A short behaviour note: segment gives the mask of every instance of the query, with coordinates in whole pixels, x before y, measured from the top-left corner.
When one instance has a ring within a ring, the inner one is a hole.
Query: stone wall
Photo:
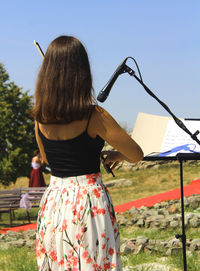
[[[160,229],[158,230],[173,229],[177,229],[177,232],[181,233],[182,220],[181,213],[181,205],[180,200],[171,200],[167,202],[162,202],[155,205],[149,208],[144,206],[140,208],[133,207],[128,211],[122,214],[117,214],[118,224],[124,226],[128,225],[137,228]],[[176,253],[182,249],[182,242],[180,238],[178,239],[174,236],[166,240],[152,240],[144,236],[136,236],[138,237],[127,240],[121,240],[121,252],[126,253],[134,253],[136,254],[142,251],[148,253],[160,251],[165,255],[170,255]],[[189,227],[195,229],[200,227],[200,195],[194,195],[186,198],[184,198],[184,207],[189,207],[194,211],[189,212],[185,211],[185,225],[186,231]],[[194,252],[200,254],[200,239],[186,239],[187,252],[188,254]]]
[[[133,207],[128,211],[127,211],[122,214],[116,214],[117,218],[118,224],[122,226],[130,226],[138,228],[159,229],[176,229],[180,231],[182,223],[180,205],[180,200],[170,200],[170,201],[157,204],[149,208],[144,206],[140,208]],[[139,236],[129,239],[121,239],[121,252],[126,254],[130,253],[134,253],[136,254],[142,251],[148,253],[159,251],[167,255],[173,254],[182,249],[182,244],[180,239],[176,239],[175,236],[171,237],[167,240],[152,240],[144,236]],[[26,246],[31,247],[35,247],[35,237],[36,231],[32,230],[24,232],[16,232],[8,231],[8,233],[0,236],[0,249],[6,249],[13,246],[18,247]],[[184,199],[184,203],[185,207],[189,207],[195,210],[192,212],[185,212],[185,222],[186,228],[192,228],[197,229],[200,225],[200,195],[194,195]],[[200,239],[187,239],[187,253],[191,252],[200,253]]]
[[[122,214],[117,214],[117,217],[119,225],[124,225],[135,226],[140,228],[144,227],[145,228],[153,228],[162,229],[171,228],[173,229],[181,226],[182,219],[181,218],[181,205],[180,200],[171,200],[167,202],[164,201],[156,204],[152,207],[147,207],[143,206],[139,208],[132,207],[129,211],[127,211]],[[200,226],[200,195],[194,195],[190,197],[184,197],[184,206],[195,210],[192,212],[185,212],[185,226],[188,227],[196,228]]]

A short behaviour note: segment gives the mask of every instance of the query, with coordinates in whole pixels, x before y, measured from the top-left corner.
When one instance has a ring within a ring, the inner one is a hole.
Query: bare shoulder
[[[119,125],[111,115],[111,114],[102,107],[97,105],[94,109],[93,112],[91,122],[91,127],[95,134],[100,136],[105,140],[107,140],[107,136],[111,136],[109,135],[114,132],[115,134],[115,130],[121,130],[121,128]],[[120,132],[118,131],[117,131],[118,133]]]
[[[113,119],[113,118],[110,113],[107,112],[109,111],[107,111],[102,107],[98,105],[97,104],[94,108],[93,113],[93,117],[95,120],[104,121],[106,120]]]

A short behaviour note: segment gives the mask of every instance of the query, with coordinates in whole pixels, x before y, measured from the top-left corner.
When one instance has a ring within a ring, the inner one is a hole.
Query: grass
[[[0,271],[37,271],[37,266],[35,254],[35,251],[36,250],[24,247],[22,248],[11,248],[7,250],[0,250]],[[146,263],[150,263],[155,262],[159,263],[163,262],[163,255],[159,253],[155,253],[149,254],[140,253],[136,255],[133,254],[125,255],[122,254],[122,258],[123,266],[134,266]],[[182,253],[176,253],[178,254],[168,257],[164,257],[164,263],[175,267],[183,271],[183,266]],[[200,256],[195,254],[187,257],[187,271],[200,271]],[[25,262],[24,259],[28,259]]]
[[[0,271],[37,271],[37,266],[35,254],[35,250],[27,247],[21,248],[11,248],[7,250],[0,250]],[[136,255],[133,254],[125,255],[122,254],[122,258],[123,266],[134,266],[146,263],[151,263],[155,262],[159,263],[168,264],[177,268],[180,270],[183,270],[183,266],[182,253],[178,253],[175,255],[168,257],[163,257],[162,253],[157,252],[157,253],[148,254],[140,253]],[[195,254],[187,257],[187,271],[200,271],[200,256]],[[137,271],[136,267],[134,270]]]
[[[147,263],[157,262],[158,256],[158,255],[159,254],[152,254],[150,255],[142,253],[141,253],[134,255],[131,254],[127,255],[123,255],[122,253],[122,260],[124,268],[126,266],[133,266],[140,265],[142,262],[142,264]],[[161,255],[159,255],[161,257],[163,256]]]
[[[175,255],[168,257],[163,257],[163,255],[158,253],[150,254],[148,254],[140,253],[136,255],[131,254],[129,255],[122,255],[123,266],[135,266],[147,263],[156,263],[165,264],[169,265],[177,270],[183,271],[183,260],[182,253],[178,253]],[[192,255],[188,257],[187,258],[187,271],[199,271],[200,269],[200,256],[195,254]],[[142,269],[136,268],[134,268],[133,271],[142,271]],[[144,270],[147,271],[147,269]]]
[[[7,250],[0,250],[0,271],[37,271],[37,265],[36,260],[35,251],[36,250],[25,247],[21,248],[11,248]]]
[[[135,171],[124,171],[120,169],[115,171],[116,178],[115,179],[119,179],[123,178],[128,179],[132,181],[132,185],[128,187],[124,187],[110,188],[109,191],[111,195],[114,205],[118,205],[141,198],[168,191],[180,187],[180,181],[179,162],[172,162],[171,163],[162,165],[158,168],[154,168],[142,169]],[[198,162],[191,164],[187,162],[183,164],[183,177],[184,185],[188,184],[195,179],[200,178],[200,163]],[[28,187],[29,178],[18,178],[15,184],[11,184],[6,187],[0,185],[0,190],[5,190],[17,188],[22,187]],[[105,171],[102,167],[102,175],[104,183],[105,183],[114,179],[110,174],[105,173]],[[50,176],[49,174],[44,174],[46,184],[49,184]]]
[[[152,168],[144,169],[137,171],[131,171],[125,172],[121,170],[115,170],[116,179],[124,178],[132,180],[132,186],[126,187],[121,187],[113,188],[109,189],[114,205],[123,204],[123,203],[131,201],[164,192],[180,187],[180,179],[179,166],[178,162],[174,162],[169,164],[165,164],[156,169]],[[198,163],[190,165],[186,162],[183,166],[183,171],[184,185],[188,184],[195,179],[200,178],[200,169]],[[109,175],[104,174],[103,177],[104,182],[106,182],[113,179]]]
[[[194,254],[190,255],[192,256],[187,257],[187,270],[190,271],[199,271],[200,269],[200,255]],[[174,255],[168,258],[167,261],[169,264],[174,265],[172,264],[176,263],[176,267],[180,269],[181,270],[183,270],[183,262],[182,253],[177,254],[179,255]]]
[[[120,235],[122,239],[136,238],[138,236],[144,236],[152,240],[166,240],[172,237],[176,237],[174,236],[178,233],[181,233],[182,231],[181,227],[176,229],[168,228],[164,229],[166,230],[160,229],[153,228],[155,229],[150,228],[148,229],[135,227],[133,226],[121,226],[119,227],[120,231]],[[186,228],[187,234],[187,239],[195,239],[195,238],[199,239],[200,233],[200,228],[190,228]]]

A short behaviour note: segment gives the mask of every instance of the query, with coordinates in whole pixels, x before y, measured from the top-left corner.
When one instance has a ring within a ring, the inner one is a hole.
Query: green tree
[[[9,76],[4,67],[0,62],[0,183],[7,185],[12,182],[15,182],[18,177],[23,176],[29,176],[30,172],[30,166],[32,154],[34,149],[37,148],[34,132],[34,122],[30,115],[30,111],[32,106],[32,101],[33,97],[28,95],[28,91],[22,93],[22,88],[20,88],[13,83],[15,82],[9,82]]]

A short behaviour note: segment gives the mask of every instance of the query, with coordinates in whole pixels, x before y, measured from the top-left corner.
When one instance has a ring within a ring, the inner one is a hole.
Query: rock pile
[[[176,255],[177,253],[182,251],[182,242],[174,237],[172,237],[167,240],[152,240],[144,236],[138,236],[137,238],[133,238],[128,240],[121,240],[122,244],[120,249],[122,253],[127,254],[132,253],[137,254],[141,252],[144,252],[149,254],[154,252],[158,252],[163,254],[167,256],[172,255]],[[193,252],[194,253],[200,254],[200,239],[195,239],[191,240],[189,239],[186,244],[187,248],[187,253],[189,254]]]
[[[24,246],[33,247],[34,249],[36,241],[36,230],[27,230],[29,231],[25,231],[17,232],[9,231],[5,234],[0,235],[0,248],[1,250],[5,250],[11,247],[15,247],[20,248]]]
[[[139,227],[140,228],[154,228],[161,229],[172,228],[172,229],[180,227],[182,225],[181,208],[180,200],[171,200],[167,202],[156,203],[153,207],[149,207],[142,206],[141,208],[137,208],[133,207],[128,211],[122,214],[117,214],[118,224],[124,226],[126,225]],[[200,225],[200,195],[194,195],[188,198],[184,197],[184,206],[189,207],[196,210],[193,212],[185,212],[185,226],[187,227],[198,228]]]

